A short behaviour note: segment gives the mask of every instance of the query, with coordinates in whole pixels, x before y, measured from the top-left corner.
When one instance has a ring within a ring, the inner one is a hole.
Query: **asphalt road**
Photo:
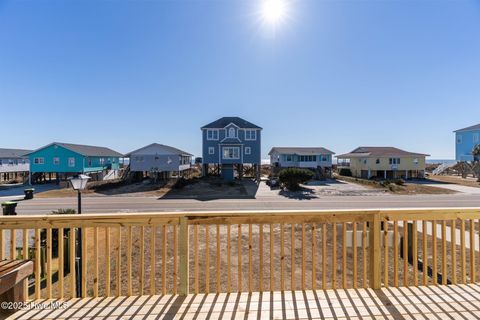
[[[320,209],[344,209],[409,208],[461,207],[480,207],[480,195],[470,194],[454,194],[450,195],[379,195],[357,196],[324,196],[308,200],[291,199],[278,196],[262,196],[255,199],[223,199],[204,201],[189,199],[159,199],[155,197],[122,197],[118,196],[102,197],[83,197],[82,202],[83,213],[142,212],[169,211],[194,211],[205,210],[212,211],[235,210],[268,210],[307,209],[311,210]],[[19,201],[16,212],[20,215],[46,214],[54,210],[62,208],[76,208],[77,198],[48,198]]]

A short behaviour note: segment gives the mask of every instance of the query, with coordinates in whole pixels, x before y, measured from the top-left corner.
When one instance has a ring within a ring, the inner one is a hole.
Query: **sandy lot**
[[[480,184],[477,180],[476,178],[468,177],[464,179],[460,176],[435,175],[431,175],[427,178],[430,180],[451,184],[454,184],[461,185],[469,187],[480,188]]]

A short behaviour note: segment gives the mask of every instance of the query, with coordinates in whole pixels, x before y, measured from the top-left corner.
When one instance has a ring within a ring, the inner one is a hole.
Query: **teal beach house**
[[[116,177],[118,174],[120,158],[124,155],[111,149],[104,147],[65,143],[54,142],[29,153],[28,155],[30,163],[31,182],[37,182],[44,181],[48,178],[50,180],[54,177],[56,181],[65,180],[69,177],[79,174],[86,174],[97,180],[105,180],[111,177]]]

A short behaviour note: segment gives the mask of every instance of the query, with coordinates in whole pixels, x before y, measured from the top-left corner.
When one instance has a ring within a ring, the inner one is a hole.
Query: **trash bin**
[[[3,215],[16,215],[15,208],[16,210],[17,203],[15,202],[3,202],[1,205],[3,209]]]
[[[24,189],[24,193],[25,195],[24,199],[26,200],[33,199],[34,195],[35,188],[34,190],[34,188],[30,188],[28,189]]]

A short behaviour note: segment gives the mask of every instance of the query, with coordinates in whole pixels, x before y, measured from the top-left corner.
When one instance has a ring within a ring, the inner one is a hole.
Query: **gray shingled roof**
[[[152,146],[156,146],[163,149],[168,152],[175,154],[187,156],[193,156],[193,155],[189,153],[184,151],[177,148],[166,145],[156,143],[152,143],[152,144],[146,146],[130,152],[125,155],[126,157],[130,157],[131,155],[136,153],[144,149]]]
[[[321,147],[272,147],[271,151],[269,153],[270,156],[274,151],[276,151],[282,154],[290,154],[305,155],[309,155],[330,154],[335,154],[335,153],[325,148]]]
[[[10,149],[0,148],[0,158],[10,158],[8,159],[20,158],[24,157],[32,150],[16,149]]]
[[[262,128],[254,124],[239,117],[223,117],[202,127],[201,129],[210,128],[224,128],[231,123],[232,123],[241,128],[242,128],[262,129]]]
[[[67,149],[87,157],[91,156],[108,157],[123,157],[123,154],[120,153],[108,148],[104,147],[84,145],[77,144],[65,143],[54,142],[43,147],[29,153],[32,153],[50,146],[55,145],[61,146]]]
[[[478,125],[475,125],[461,129],[459,129],[453,132],[469,131],[474,130],[480,130],[480,124],[476,124]]]
[[[413,156],[429,156],[428,154],[416,153],[406,151],[393,147],[358,147],[349,153],[336,156],[338,158],[361,157],[392,157]]]

